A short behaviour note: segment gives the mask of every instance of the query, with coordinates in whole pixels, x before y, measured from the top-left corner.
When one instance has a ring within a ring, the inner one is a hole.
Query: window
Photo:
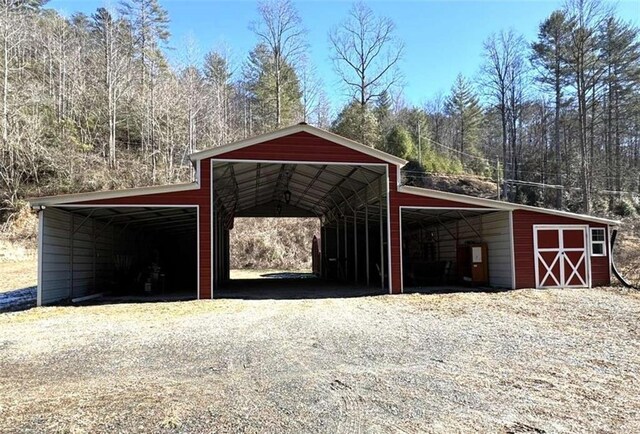
[[[591,228],[591,256],[606,256],[605,228]]]

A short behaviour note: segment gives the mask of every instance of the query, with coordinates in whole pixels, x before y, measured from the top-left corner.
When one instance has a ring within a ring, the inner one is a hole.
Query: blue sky
[[[477,73],[481,61],[482,43],[489,35],[502,29],[514,28],[529,41],[536,38],[539,23],[554,10],[561,6],[561,1],[519,1],[515,0],[489,1],[372,1],[368,2],[375,13],[391,18],[397,26],[397,36],[406,43],[405,55],[401,67],[405,81],[404,94],[408,103],[419,105],[440,91],[448,92],[458,72],[471,78]],[[258,40],[248,28],[249,23],[257,18],[255,1],[175,0],[160,0],[171,19],[170,29],[172,34],[170,56],[176,60],[183,52],[187,40],[194,38],[202,54],[213,48],[227,47],[238,67]],[[343,19],[351,5],[349,1],[302,0],[295,2],[308,33],[311,58],[336,109],[346,99],[329,58],[330,48],[327,38],[329,30]],[[117,4],[117,1],[89,0],[51,0],[47,5],[66,15],[76,11],[91,13],[100,6]],[[640,26],[640,0],[624,0],[616,3],[617,15]]]

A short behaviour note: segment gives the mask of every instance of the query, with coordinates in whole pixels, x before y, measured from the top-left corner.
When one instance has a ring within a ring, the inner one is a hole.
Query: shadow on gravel
[[[232,280],[218,291],[214,291],[214,298],[223,299],[260,299],[283,300],[308,299],[335,298],[348,298],[387,294],[387,290],[359,285],[347,284],[341,282],[327,281],[306,275],[305,277],[290,277]],[[298,274],[296,273],[273,273],[277,274]]]
[[[446,294],[469,293],[498,293],[512,291],[511,289],[507,288],[481,287],[473,287],[449,285],[447,286],[418,287],[405,288],[404,293],[411,294]]]

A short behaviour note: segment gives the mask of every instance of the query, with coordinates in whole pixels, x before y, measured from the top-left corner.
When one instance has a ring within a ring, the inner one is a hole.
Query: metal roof
[[[142,205],[138,207],[120,207],[113,205],[97,207],[93,205],[85,206],[62,206],[60,209],[102,222],[126,227],[130,229],[139,229],[147,231],[167,231],[179,233],[188,232],[195,232],[197,229],[197,209],[195,206],[189,207],[151,207]]]
[[[236,216],[284,216],[296,217],[324,215],[328,210],[361,205],[377,198],[379,190],[379,178],[386,176],[386,168],[377,166],[338,164],[291,164],[275,162],[213,162],[213,186],[216,198],[225,208]],[[386,194],[386,181],[383,185]]]
[[[200,188],[197,182],[192,183],[172,184],[168,185],[112,190],[80,193],[32,198],[29,201],[32,207],[46,206],[107,199],[166,193],[193,190]]]
[[[618,225],[621,221],[564,211],[526,205],[476,197],[460,194],[440,191],[418,187],[410,186],[398,186],[398,192],[403,193],[458,202],[466,204],[498,209],[508,211],[522,210],[553,215],[605,224]]]

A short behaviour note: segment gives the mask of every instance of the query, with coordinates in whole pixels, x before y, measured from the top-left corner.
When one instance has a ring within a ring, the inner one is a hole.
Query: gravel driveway
[[[290,300],[226,300],[45,308],[0,315],[0,432],[457,432],[637,432],[640,428],[640,295],[609,290],[525,290],[490,294],[412,295]]]

